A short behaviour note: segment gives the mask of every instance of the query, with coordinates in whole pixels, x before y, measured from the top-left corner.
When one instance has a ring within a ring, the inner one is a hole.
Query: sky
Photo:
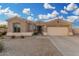
[[[45,22],[53,20],[58,18],[69,21],[70,22],[72,22],[73,27],[75,27],[79,28],[79,4],[77,3],[0,3],[0,24],[5,24],[8,22],[5,20],[9,20],[8,19],[16,16],[19,17],[23,18],[27,20],[36,21],[44,21]]]

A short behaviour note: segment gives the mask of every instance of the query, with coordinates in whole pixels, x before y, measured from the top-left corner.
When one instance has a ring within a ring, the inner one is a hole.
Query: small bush
[[[21,36],[21,38],[24,38],[24,36]]]
[[[2,35],[6,35],[7,32],[3,32]]]
[[[6,35],[7,32],[0,32],[0,37],[2,37],[2,36]]]
[[[0,38],[2,36],[1,32],[0,34]]]
[[[13,39],[16,37],[14,36],[10,37]]]
[[[33,35],[37,35],[39,33],[35,32],[34,31]]]

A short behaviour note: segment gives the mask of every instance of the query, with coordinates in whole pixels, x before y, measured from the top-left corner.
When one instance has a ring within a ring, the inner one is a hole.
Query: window
[[[13,23],[13,32],[20,32],[21,31],[21,27],[19,23],[15,23],[14,25]]]

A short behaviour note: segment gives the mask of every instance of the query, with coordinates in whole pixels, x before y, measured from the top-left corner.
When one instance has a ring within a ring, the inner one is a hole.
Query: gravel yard
[[[2,41],[4,44],[4,49],[2,53],[0,53],[1,56],[59,56],[57,55],[61,56],[62,55],[57,49],[50,41],[47,37],[43,36],[35,36],[31,37],[27,37],[23,39],[19,38],[11,39],[12,38],[6,39],[2,39]]]

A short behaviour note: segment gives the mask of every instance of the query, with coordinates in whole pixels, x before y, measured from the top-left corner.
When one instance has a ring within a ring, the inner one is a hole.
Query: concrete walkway
[[[56,48],[65,56],[79,56],[79,36],[71,36],[67,37],[69,36],[65,37],[57,37],[53,36],[55,37],[48,37],[49,39]]]

